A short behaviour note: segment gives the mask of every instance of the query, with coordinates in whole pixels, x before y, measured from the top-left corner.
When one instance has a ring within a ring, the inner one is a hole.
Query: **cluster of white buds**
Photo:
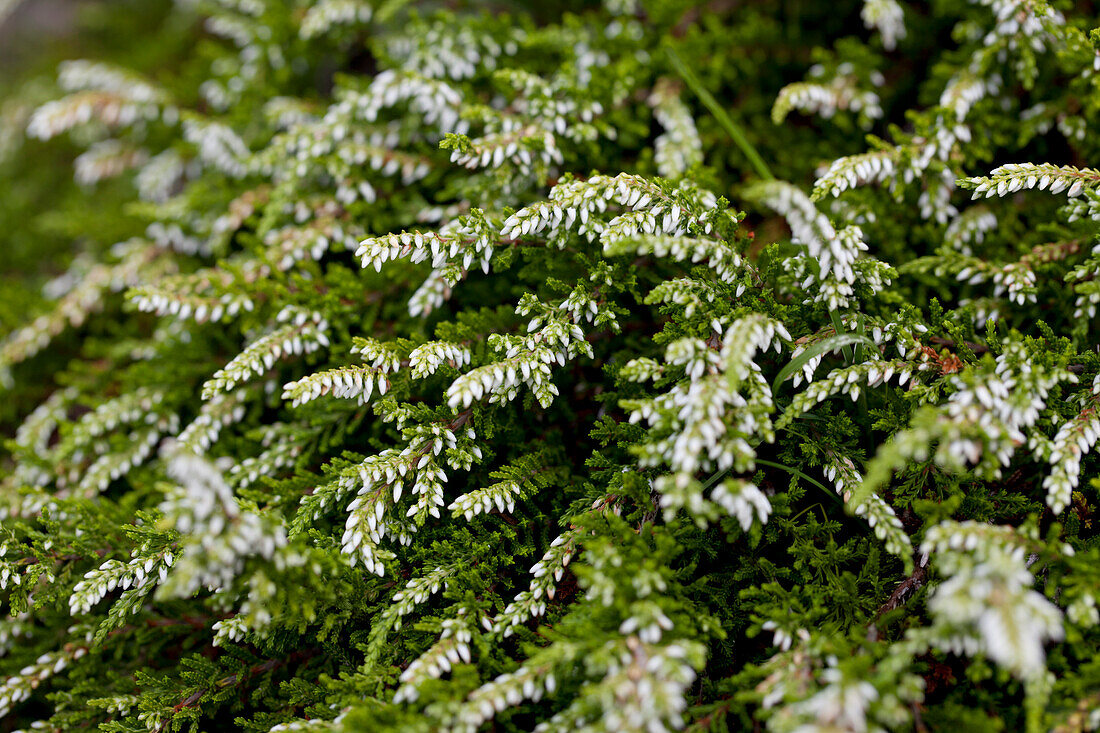
[[[245,458],[229,468],[229,479],[231,484],[239,488],[245,488],[254,484],[262,477],[276,475],[279,471],[293,466],[304,449],[303,444],[315,431],[307,426],[295,424],[276,423],[262,427],[263,436],[261,442],[264,449],[258,456]]]
[[[684,316],[689,319],[697,313],[707,312],[712,304],[720,297],[713,285],[704,281],[691,278],[675,278],[661,283],[647,294],[645,304],[672,303],[683,307]],[[723,315],[712,319],[711,326],[715,332],[720,333],[724,330],[724,325],[729,316]],[[740,283],[735,294],[737,296],[744,292],[745,286]]]
[[[59,86],[66,91],[99,90],[126,94],[135,101],[152,102],[162,102],[166,100],[165,92],[130,70],[104,63],[84,60],[71,60],[62,62],[59,67],[58,80]]]
[[[550,664],[544,665],[524,665],[511,672],[505,673],[476,689],[465,700],[455,716],[456,723],[453,727],[454,733],[475,733],[479,730],[498,713],[525,700],[538,701],[548,694],[553,694],[557,687],[557,681]]]
[[[943,257],[935,268],[936,275],[946,275],[953,270],[957,280],[973,285],[980,284],[991,280],[994,284],[993,297],[997,298],[1006,297],[1013,303],[1020,305],[1036,302],[1036,288],[1037,276],[1031,265],[1031,258],[1005,264],[993,263],[977,257],[957,256]]]
[[[417,346],[409,355],[409,364],[414,378],[425,378],[433,374],[444,364],[454,368],[461,368],[470,364],[471,354],[469,347],[460,344],[438,341],[434,341]]]
[[[957,175],[952,172],[951,160],[960,143],[969,143],[972,131],[964,124],[947,120],[941,113],[926,135],[914,138],[901,145],[837,159],[822,172],[814,184],[813,199],[842,195],[844,191],[868,184],[888,183],[893,191],[901,182],[909,183],[923,178],[926,172],[935,164],[935,170],[942,171],[941,181],[931,180],[929,184],[946,184],[949,192]],[[943,209],[925,206],[927,210],[935,212]],[[899,164],[904,161],[905,165],[899,168]]]
[[[809,258],[817,263],[818,273],[809,270],[797,257],[785,261],[789,270],[804,277],[800,285],[804,291],[814,293],[805,302],[822,302],[831,310],[850,305],[857,277],[875,293],[889,283],[884,265],[876,260],[868,260],[867,265],[857,269],[856,263],[861,253],[867,251],[862,230],[854,225],[836,231],[826,216],[819,211],[811,199],[798,188],[788,183],[776,181],[758,184],[750,194],[760,202],[784,216],[792,230],[792,241],[806,245]]]
[[[604,307],[598,292],[592,290],[585,284],[578,284],[568,296],[558,304],[557,309],[565,313],[575,324],[585,322],[599,326],[604,325],[617,334],[621,329],[614,311]],[[520,314],[526,315],[533,311],[543,311],[544,305],[531,300],[526,306],[521,302]],[[541,323],[543,319],[536,319]]]
[[[96,699],[95,704],[106,712],[123,716],[128,715],[130,711],[138,705],[140,699],[138,695],[114,695],[107,698]],[[30,730],[35,730],[39,726],[32,725]]]
[[[28,611],[9,613],[6,618],[0,621],[0,656],[7,656],[15,644],[29,636],[32,630],[33,621]]]
[[[386,40],[386,52],[406,70],[415,71],[429,78],[438,79],[462,80],[474,76],[480,68],[490,70],[497,68],[499,58],[504,55],[514,55],[518,49],[517,42],[525,37],[526,31],[518,26],[511,31],[511,38],[501,43],[489,33],[481,33],[468,26],[459,26],[443,21],[438,21],[430,25],[410,24],[409,33],[392,36]]]
[[[888,479],[890,471],[905,465],[912,460],[923,461],[933,458],[938,465],[949,470],[962,470],[972,465],[982,477],[998,477],[1002,468],[1008,465],[1019,447],[1027,445],[1041,454],[1049,441],[1034,431],[1051,389],[1060,382],[1076,382],[1076,377],[1066,369],[1045,367],[1033,364],[1025,349],[1018,342],[1008,341],[991,369],[984,365],[953,374],[948,383],[956,388],[944,404],[920,408],[906,429],[895,434],[892,440],[880,448],[879,453],[869,465],[867,475],[857,495],[866,496],[866,492],[875,490]],[[935,451],[930,450],[930,443],[936,443]]]
[[[214,243],[212,239],[186,232],[179,223],[167,223],[158,221],[150,224],[146,229],[146,236],[159,247],[187,255],[198,255],[209,256],[214,252]]]
[[[84,61],[70,61],[62,64],[59,81],[61,86],[72,93],[61,99],[46,103],[33,112],[27,126],[27,132],[30,137],[47,140],[78,126],[97,121],[111,128],[125,127],[159,119],[168,124],[175,124],[178,119],[178,111],[170,105],[164,92],[129,72],[106,64]]]
[[[884,49],[891,51],[895,49],[898,41],[906,37],[906,30],[902,6],[895,0],[864,0],[861,12],[861,18],[868,29],[874,29],[879,32]]]
[[[183,448],[198,455],[204,454],[217,440],[223,428],[239,422],[245,416],[247,391],[242,389],[229,392],[216,394],[210,399],[203,402],[198,415],[179,434],[176,439]]]
[[[771,505],[764,493],[755,485],[747,481],[735,479],[727,479],[713,489],[709,498],[729,515],[737,519],[743,531],[748,531],[755,523],[766,524],[772,510]]]
[[[349,366],[319,372],[285,384],[282,399],[292,400],[292,406],[297,407],[325,395],[343,399],[356,399],[359,404],[366,404],[375,391],[376,386],[379,395],[384,395],[390,384],[383,374],[370,367]]]
[[[631,605],[630,614],[619,626],[619,633],[625,636],[637,633],[641,641],[651,644],[656,644],[660,642],[665,632],[672,630],[674,625],[657,602],[648,601],[636,601]]]
[[[823,269],[819,279],[818,290],[813,297],[813,301],[823,303],[830,311],[849,306],[855,295],[853,285],[856,280],[855,262],[859,252],[868,250],[863,240],[863,231],[859,226],[851,225],[836,232],[836,237],[830,243],[829,252],[832,265],[831,269]],[[890,282],[885,269],[877,260],[867,260],[881,266],[863,269],[859,274],[862,281],[873,292],[879,291]],[[801,284],[804,289],[813,284],[813,276],[809,275],[803,279]],[[809,253],[813,256],[812,246]]]
[[[359,200],[372,204],[377,198],[375,187],[363,174],[368,169],[384,177],[398,177],[402,184],[408,185],[425,177],[431,171],[431,162],[423,156],[394,150],[402,140],[399,127],[372,124],[364,125],[353,118],[353,111],[339,106],[332,108],[320,119],[309,117],[293,122],[253,159],[253,168],[277,182],[286,183],[297,180],[320,181],[328,188],[335,184],[334,201],[325,202],[347,205]]]
[[[0,544],[0,590],[5,590],[11,587],[21,586],[23,582],[24,568],[20,557],[9,558],[8,554],[14,544],[6,541]]]
[[[212,273],[203,273],[199,275],[161,278],[155,285],[143,285],[127,291],[127,297],[139,311],[153,313],[159,316],[174,316],[183,320],[192,319],[198,323],[219,322],[233,319],[242,312],[254,311],[254,301],[247,294],[228,292],[214,296],[205,293],[211,284]],[[228,285],[228,281],[219,284]]]
[[[883,115],[878,95],[872,91],[859,88],[857,79],[851,74],[838,69],[838,74],[828,81],[795,82],[782,88],[777,96],[772,109],[772,119],[777,124],[781,123],[791,111],[798,110],[807,114],[815,114],[829,120],[839,111],[849,111],[857,115],[863,127],[867,128]]]
[[[426,316],[445,303],[451,296],[453,289],[467,274],[457,263],[449,263],[441,268],[433,269],[409,299],[408,308],[409,314],[414,317],[422,317]]]
[[[381,576],[385,576],[385,561],[393,557],[393,553],[381,547],[382,541],[390,535],[402,544],[409,544],[414,526],[386,514],[390,507],[389,484],[381,470],[394,473],[393,492],[399,499],[404,487],[404,480],[410,469],[407,457],[394,450],[387,450],[363,464],[362,471],[370,470],[358,495],[347,507],[348,516],[341,542],[341,551],[349,557],[349,563],[362,562],[367,571]],[[437,465],[425,463],[422,469],[414,474],[418,487],[423,491],[429,483],[439,485],[441,469]]]
[[[1065,165],[1023,163],[1002,165],[991,172],[989,177],[978,177],[966,179],[965,183],[973,189],[973,199],[1003,196],[1025,189],[1047,190],[1054,195],[1066,190],[1068,197],[1079,196],[1086,188],[1093,189],[1100,184],[1100,171],[1089,168],[1081,168]]]
[[[944,225],[958,214],[958,209],[952,204],[951,199],[956,187],[956,172],[946,166],[939,166],[937,174],[933,172],[925,177],[923,188],[918,199],[918,205],[921,217],[926,220],[933,220],[940,225]]]
[[[262,375],[272,368],[277,360],[287,355],[308,354],[330,344],[326,332],[328,328],[327,321],[318,313],[289,307],[281,311],[276,320],[282,325],[255,340],[203,385],[202,399],[210,399],[216,393],[230,390],[255,376]]]
[[[720,239],[695,237],[662,235],[658,234],[619,239],[605,243],[603,252],[610,256],[625,254],[650,255],[669,258],[680,262],[705,263],[725,282],[732,283],[742,280],[745,273],[750,273],[754,271],[732,244]],[[743,292],[744,284],[739,285],[737,296]]]
[[[967,308],[970,314],[972,323],[980,328],[990,320],[998,321],[1005,317],[1006,311],[1003,300],[980,296],[972,298],[960,298],[960,306]]]
[[[397,470],[392,460],[395,450],[387,449],[357,465],[349,466],[338,472],[334,480],[314,488],[312,492],[302,498],[298,516],[294,526],[296,530],[302,521],[316,521],[327,511],[332,509],[340,502],[359,490],[374,469],[379,469],[379,474],[384,476],[389,469]]]
[[[1082,196],[1068,200],[1063,211],[1068,222],[1072,223],[1078,221],[1100,221],[1100,192],[1091,186],[1083,189]]]
[[[362,0],[319,0],[307,9],[301,21],[299,32],[301,37],[307,40],[327,34],[336,26],[362,25],[370,22],[373,14],[372,6]]]
[[[827,195],[838,196],[845,191],[863,185],[883,182],[891,179],[897,170],[898,151],[894,149],[884,149],[840,158],[834,161],[816,180],[814,190],[814,198],[821,198]]]
[[[592,140],[596,133],[591,123],[604,112],[603,105],[598,101],[590,100],[576,94],[577,81],[566,75],[560,75],[549,80],[530,72],[514,68],[507,68],[496,71],[496,79],[511,86],[518,95],[512,102],[517,114],[528,120],[536,122],[546,130],[575,141]]]
[[[230,126],[219,122],[194,118],[190,118],[184,121],[183,131],[185,140],[198,148],[199,158],[206,164],[234,178],[240,178],[247,174],[251,153],[247,145]]]
[[[1015,49],[1021,40],[1034,51],[1041,52],[1045,50],[1049,42],[1053,39],[1056,29],[1065,23],[1064,16],[1045,2],[1036,2],[1032,0],[972,0],[978,4],[990,7],[994,14],[996,23],[983,40],[985,46],[993,46],[1001,42],[1006,42],[1009,49]]]
[[[456,570],[453,566],[436,566],[422,575],[410,579],[401,590],[397,591],[391,599],[391,603],[384,613],[386,618],[394,629],[400,629],[403,623],[403,618],[412,613],[432,596],[448,588],[450,578]]]
[[[303,125],[317,120],[316,111],[308,102],[299,98],[288,96],[278,96],[270,99],[263,106],[264,116],[280,131],[285,131],[297,125]]]
[[[250,629],[249,628],[248,620],[243,616],[239,614],[229,618],[220,620],[216,622],[211,626],[211,630],[215,632],[215,636],[213,642],[213,646],[225,646],[227,642],[239,642],[244,640]]]
[[[451,670],[452,664],[471,663],[470,644],[472,634],[466,607],[460,607],[455,618],[445,619],[442,623],[443,628],[439,640],[411,663],[400,675],[401,686],[394,695],[394,702],[413,702],[417,699],[419,686],[429,679],[437,679]]]
[[[532,205],[518,211],[505,221],[500,234],[502,238],[532,237],[541,234],[563,246],[565,234],[576,226],[576,231],[592,240],[597,238],[606,245],[617,240],[645,235],[662,234],[676,236],[686,233],[689,224],[694,224],[707,235],[712,231],[715,214],[713,197],[694,195],[685,190],[670,193],[655,183],[640,176],[622,173],[615,177],[597,175],[585,180],[577,180],[560,183],[551,190],[549,201]],[[605,223],[600,217],[611,204],[628,210]]]
[[[947,451],[960,463],[978,463],[983,453],[983,441],[987,450],[996,456],[1002,465],[1007,465],[1018,446],[1027,443],[1025,431],[1034,426],[1045,406],[1048,393],[1059,382],[1077,382],[1076,376],[1062,368],[1048,369],[1033,365],[1022,346],[1010,341],[998,357],[992,374],[982,372],[952,377],[957,389],[949,398],[946,407],[947,414],[958,422],[964,422],[984,428],[984,440],[960,440],[947,443]]]
[[[782,630],[772,621],[763,625],[783,636],[782,651],[764,664],[769,676],[756,689],[763,694],[763,708],[774,710],[767,719],[767,729],[776,733],[842,731],[857,733],[905,728],[912,720],[912,706],[924,700],[925,679],[902,670],[908,659],[904,652],[896,653],[872,672],[857,671],[823,648],[818,637],[811,637],[805,629]],[[795,636],[800,642],[792,648],[791,643]]]
[[[254,511],[242,510],[221,472],[208,460],[180,449],[178,445],[165,446],[168,475],[177,482],[177,488],[167,497],[160,507],[168,522],[183,536],[178,547],[178,556],[171,571],[161,583],[156,594],[163,598],[187,597],[203,587],[216,590],[227,588],[241,572],[247,559],[254,556],[269,560],[286,545],[285,529],[275,521]]]
[[[433,269],[425,281],[409,300],[409,313],[414,316],[426,315],[439,306],[449,297],[452,287],[465,277],[469,269],[476,264],[488,274],[494,249],[499,237],[496,224],[488,219],[480,209],[474,209],[470,214],[458,217],[440,228],[439,232],[400,232],[364,240],[355,253],[364,267],[373,266],[378,272],[387,261],[407,257],[414,262],[431,261]]]
[[[94,438],[107,434],[122,425],[135,424],[156,425],[163,417],[162,404],[165,398],[165,389],[142,387],[103,402],[93,410],[84,414],[74,427],[68,439],[72,443],[78,446],[87,444]]]
[[[280,587],[268,573],[260,570],[248,576],[247,585],[248,591],[234,616],[215,623],[211,628],[215,633],[212,644],[218,646],[241,641],[248,635],[258,639],[268,637],[275,617],[274,602],[280,594]],[[276,567],[281,570],[290,567],[301,568],[307,564],[307,557],[279,543],[276,548],[278,553],[275,557]],[[307,603],[301,609],[307,619],[316,618],[312,605]],[[308,571],[316,575],[322,572],[321,566],[314,561]],[[266,554],[265,559],[273,556]]]
[[[987,233],[995,230],[998,223],[996,215],[988,209],[980,205],[976,205],[967,208],[957,215],[948,226],[944,235],[944,242],[958,252],[965,255],[972,254],[971,245],[977,245],[983,242]]]
[[[468,470],[474,460],[481,459],[481,450],[472,442],[476,434],[467,427],[463,438],[466,448],[459,445],[458,429],[469,417],[459,416],[449,425],[435,423],[411,426],[404,430],[410,441],[402,450],[388,449],[367,459],[346,473],[315,500],[308,502],[315,516],[330,502],[335,502],[357,487],[357,496],[347,507],[348,516],[342,540],[342,553],[349,555],[352,563],[362,561],[369,572],[384,575],[384,561],[393,554],[381,548],[382,541],[389,535],[404,545],[410,543],[417,524],[429,517],[438,518],[444,504],[443,485],[448,479],[440,458],[452,469]],[[407,485],[416,502],[408,507],[403,518],[388,510],[398,505]]]
[[[281,71],[290,63],[285,54],[293,40],[291,35],[306,12],[296,13],[290,23],[280,26],[279,33],[273,33],[269,14],[273,7],[262,0],[177,0],[178,3],[199,5],[201,14],[205,17],[204,28],[211,34],[229,40],[238,50],[236,54],[224,53],[211,70],[212,76],[199,85],[199,90],[208,105],[218,111],[227,111],[234,103],[239,103],[247,90],[255,88],[265,74]]]
[[[902,144],[836,160],[820,176],[814,187],[814,197],[837,196],[850,188],[871,183],[888,183],[892,191],[901,183],[924,179],[919,202],[922,217],[943,224],[958,212],[950,201],[959,174],[955,153],[960,145],[970,142],[972,130],[964,123],[976,103],[1000,92],[1003,84],[1002,76],[988,71],[990,67],[1003,66],[1011,57],[1025,84],[1035,76],[1035,63],[1031,54],[1044,51],[1048,46],[1066,46],[1061,33],[1062,16],[1045,3],[1034,3],[1029,0],[977,0],[980,4],[992,6],[995,16],[995,25],[984,38],[984,47],[976,50],[968,64],[948,81],[939,99],[939,107],[926,131]],[[1092,183],[1091,171],[1025,164],[1018,166],[1003,166],[989,179],[969,179],[964,185],[974,189],[974,197],[1001,195],[1025,188],[1050,186],[1054,193],[1068,187],[1073,196]],[[892,0],[885,2],[866,2],[864,14],[895,14],[901,22],[901,8]],[[1021,44],[1029,49],[1027,54],[1014,53]]]
[[[878,697],[878,692],[871,683],[847,677],[837,667],[830,667],[822,672],[821,678],[827,684],[812,696],[787,706],[781,713],[808,722],[801,730],[823,731],[827,730],[868,731],[868,710]]]
[[[44,681],[64,670],[87,653],[87,646],[76,646],[71,644],[60,650],[43,654],[32,663],[20,669],[19,674],[0,680],[0,718],[6,717],[14,706],[28,699],[35,688],[39,687]]]
[[[263,6],[261,0],[216,0],[215,6],[220,5],[223,12],[211,14],[206,20],[205,25],[207,30],[213,34],[232,41],[239,47],[243,49],[250,47],[262,35],[267,35],[253,24],[247,22],[242,16],[260,17],[263,13]],[[184,2],[196,2],[196,0],[184,0]]]
[[[1100,282],[1095,279],[1097,271],[1100,270],[1100,245],[1094,245],[1090,258],[1067,274],[1066,281],[1074,283],[1075,301],[1074,319],[1080,319],[1084,322],[1082,326],[1087,328],[1087,323],[1095,316],[1100,305]]]
[[[783,652],[789,652],[794,645],[796,649],[805,645],[810,639],[810,633],[802,627],[792,628],[785,623],[774,619],[770,619],[761,625],[762,631],[772,631],[772,644]],[[772,700],[782,698],[781,691],[774,690],[764,697],[763,705],[766,709],[772,706]],[[775,666],[776,661],[793,655],[782,654],[772,658],[766,666]],[[765,685],[773,680],[769,675],[769,679],[765,681]],[[797,637],[799,645],[793,644]],[[797,650],[793,656],[798,656]]]
[[[89,148],[74,160],[75,180],[82,185],[91,185],[103,180],[116,177],[132,169],[143,165],[148,159],[148,151],[113,139],[93,143]]]
[[[478,211],[449,222],[438,232],[405,232],[389,234],[364,240],[354,255],[361,260],[363,267],[374,267],[378,272],[387,261],[407,257],[414,263],[430,260],[433,267],[440,268],[452,261],[458,261],[465,270],[477,263],[484,271],[488,271],[497,235],[492,223]]]
[[[1070,601],[1066,608],[1066,617],[1071,623],[1079,625],[1084,628],[1092,628],[1100,624],[1100,610],[1097,606],[1096,600],[1090,592],[1085,593]]]
[[[167,577],[168,569],[172,566],[174,558],[170,551],[146,555],[135,550],[133,559],[125,563],[113,559],[105,561],[96,569],[86,572],[81,580],[73,587],[69,600],[71,615],[86,614],[109,593],[117,589],[140,589],[151,581],[155,583],[158,578],[162,581]]]
[[[389,149],[394,136],[388,132],[383,136],[373,135],[367,136],[364,143],[362,134],[358,131],[336,149],[338,159],[344,164],[357,168],[365,166],[384,176],[398,178],[403,185],[409,185],[426,177],[432,169],[430,160],[419,155],[404,153]],[[372,202],[375,197],[364,195],[365,200]],[[317,143],[315,139],[312,148],[316,149]]]
[[[392,374],[401,369],[406,357],[406,351],[394,343],[382,342],[372,338],[356,337],[351,353],[358,356],[381,374]]]
[[[704,487],[695,476],[699,471],[744,471],[753,469],[755,458],[754,442],[771,439],[774,434],[769,414],[774,410],[771,392],[753,361],[758,353],[774,347],[778,351],[790,337],[783,325],[756,313],[737,320],[726,329],[720,344],[714,348],[699,339],[683,338],[668,344],[665,356],[665,369],[683,368],[686,377],[655,398],[623,401],[622,406],[630,411],[630,422],[647,421],[649,428],[646,440],[635,449],[642,467],[668,466],[672,472],[653,481],[667,516],[685,508],[701,525],[719,518],[721,508],[730,508],[738,518],[756,516],[766,520],[770,507],[754,485],[735,482],[715,490],[708,501],[703,495]],[[625,378],[639,380],[657,375],[651,360],[646,362],[632,361],[624,367]]]
[[[894,321],[882,321],[861,316],[857,319],[849,315],[839,317],[840,327],[839,331],[833,326],[826,327],[811,335],[798,340],[791,358],[796,358],[826,339],[849,332],[863,330],[883,354],[887,353],[890,344],[893,344],[900,359],[912,362],[922,362],[929,358],[924,346],[918,339],[918,335],[927,332],[927,327],[919,323],[905,323]],[[826,353],[840,354],[843,347],[838,345],[830,351],[813,355],[805,363],[801,369],[793,375],[792,383],[796,388],[804,381],[808,383],[813,381],[816,370]]]
[[[170,198],[175,192],[187,173],[187,165],[181,155],[173,149],[168,149],[150,158],[137,174],[134,182],[139,196],[142,200],[161,203]]]
[[[904,386],[916,372],[924,371],[932,368],[928,362],[916,363],[906,360],[885,360],[875,359],[869,362],[834,369],[822,379],[817,380],[795,395],[788,407],[776,422],[777,429],[785,427],[826,399],[839,394],[846,394],[855,402],[864,387],[873,388],[887,383],[895,377],[898,387]]]
[[[690,169],[703,161],[702,143],[690,111],[681,99],[678,86],[666,78],[662,78],[654,87],[647,102],[653,107],[655,118],[665,131],[654,141],[654,158],[659,175],[665,178],[675,179],[681,177]]]
[[[83,258],[78,258],[66,275],[50,284],[59,287],[48,289],[47,294],[58,299],[52,310],[35,318],[30,324],[14,330],[0,344],[0,384],[7,381],[7,371],[12,365],[30,358],[47,347],[52,340],[69,327],[80,327],[91,313],[102,307],[104,294],[109,290],[118,291],[137,284],[144,278],[146,269],[155,261],[157,254],[143,242],[136,240],[118,244],[111,250],[120,260],[115,264],[90,264]]]
[[[172,406],[164,403],[164,391],[148,388],[141,388],[104,402],[83,416],[55,449],[54,460],[62,456],[72,459],[68,471],[59,471],[56,478],[59,487],[74,486],[79,494],[89,496],[105,490],[110,483],[126,474],[131,468],[144,462],[164,434],[175,432],[178,427],[178,418]],[[131,427],[124,443],[114,451],[111,442],[100,439],[127,425]],[[89,466],[85,461],[88,456],[95,457]]]
[[[1055,514],[1061,513],[1071,502],[1073,492],[1080,482],[1081,460],[1092,448],[1100,437],[1100,374],[1093,381],[1092,390],[1079,414],[1062,424],[1054,438],[1048,459],[1051,465],[1051,473],[1044,479],[1043,486],[1047,493],[1047,503]]]
[[[784,217],[790,227],[793,241],[807,245],[813,258],[817,260],[824,271],[834,271],[838,279],[850,282],[854,277],[851,266],[856,256],[842,247],[837,240],[837,234],[829,220],[797,186],[783,182],[762,183],[754,189],[755,198]]]
[[[106,490],[110,483],[128,474],[132,468],[145,462],[159,443],[162,436],[175,432],[178,428],[178,417],[174,414],[161,418],[155,426],[133,430],[126,435],[126,446],[116,452],[109,452],[99,457],[83,471],[76,488],[79,494],[90,496]]]
[[[16,446],[40,458],[44,458],[49,454],[50,441],[62,421],[67,419],[69,408],[78,396],[78,391],[71,387],[56,390],[27,416],[17,429],[14,442]]]
[[[646,643],[634,634],[609,643],[588,657],[587,665],[603,672],[604,676],[595,686],[591,696],[599,701],[602,712],[600,728],[611,731],[643,730],[661,732],[683,728],[683,716],[688,706],[688,693],[696,678],[695,669],[701,666],[706,653],[702,645],[686,641],[657,644]],[[535,728],[538,733],[580,728],[590,712],[582,699]]]
[[[268,259],[280,272],[292,269],[296,263],[306,260],[320,261],[330,250],[339,251],[355,249],[361,238],[359,230],[331,218],[319,218],[301,225],[289,225],[269,231],[264,238],[264,244],[269,247]]]
[[[246,220],[253,216],[265,206],[270,201],[270,191],[265,185],[257,188],[244,191],[229,203],[224,211],[218,214],[208,227],[210,234],[220,237],[227,238],[240,229]],[[256,269],[263,270],[261,266]]]
[[[522,491],[521,485],[517,481],[508,480],[495,483],[488,487],[468,492],[460,496],[447,507],[457,516],[462,515],[468,520],[472,520],[475,515],[491,512],[494,506],[502,513],[513,513],[515,506],[515,501]]]
[[[472,170],[489,167],[498,168],[507,161],[514,165],[520,173],[530,173],[533,164],[537,159],[547,166],[562,163],[563,158],[553,133],[537,126],[516,123],[507,125],[505,130],[488,134],[473,140],[466,146],[454,148],[449,160]]]
[[[463,101],[462,95],[447,83],[436,79],[432,79],[415,72],[388,69],[377,74],[373,79],[367,92],[360,94],[349,94],[329,113],[332,114],[348,110],[368,122],[375,122],[382,111],[407,102],[410,112],[421,118],[424,124],[436,127],[441,135],[450,132],[465,132],[466,125],[460,122],[459,109]]]
[[[558,394],[558,390],[551,380],[551,364],[565,365],[566,361],[581,356],[592,357],[592,348],[585,338],[585,331],[560,309],[542,304],[528,293],[517,308],[517,314],[526,315],[533,311],[541,313],[529,322],[527,336],[493,334],[489,338],[489,346],[504,355],[503,359],[465,372],[454,381],[447,390],[448,405],[452,407],[468,407],[472,402],[486,399],[491,403],[503,403],[515,399],[521,386],[528,387],[543,407],[548,407]]]
[[[579,532],[571,529],[558,536],[539,560],[530,570],[532,577],[529,590],[520,592],[514,599],[493,621],[492,632],[506,637],[510,636],[516,627],[533,617],[538,617],[545,613],[547,601],[552,600],[556,592],[556,584],[563,576],[566,568],[576,552]]]
[[[975,65],[971,63],[971,67],[952,77],[941,94],[939,101],[939,105],[954,113],[956,120],[960,122],[966,118],[974,105],[982,99],[997,94],[1000,90],[1003,82],[999,74],[980,73],[974,69]]]
[[[1061,610],[1033,588],[1036,578],[1028,571],[1026,543],[1012,528],[992,526],[969,522],[946,521],[929,529],[920,549],[936,558],[937,567],[950,576],[935,588],[928,604],[936,626],[945,637],[939,643],[948,650],[970,654],[981,653],[1026,680],[1045,673],[1043,643],[1049,639],[1060,639],[1063,635]]]
[[[912,556],[912,544],[893,508],[877,494],[872,493],[852,509],[855,515],[865,519],[877,538],[882,542],[889,553],[909,564]],[[837,492],[849,507],[852,497],[852,491],[863,482],[863,477],[849,458],[832,451],[826,453],[827,462],[823,468],[824,475],[832,482]]]

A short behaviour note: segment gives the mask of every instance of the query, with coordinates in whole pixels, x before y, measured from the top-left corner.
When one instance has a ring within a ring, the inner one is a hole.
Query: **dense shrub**
[[[1100,178],[1091,131],[1100,119],[1100,48],[1092,5],[1029,0],[705,3],[607,0],[601,7],[329,0],[185,0],[99,30],[116,61],[64,61],[53,92],[32,77],[11,89],[0,118],[0,220],[8,246],[0,321],[11,330],[0,345],[6,438],[0,546],[0,728],[143,730],[726,730],[1093,730],[1100,727],[1100,568],[1090,450],[1100,435],[1096,305],[1100,300]],[[58,182],[54,165],[76,147],[75,184]]]

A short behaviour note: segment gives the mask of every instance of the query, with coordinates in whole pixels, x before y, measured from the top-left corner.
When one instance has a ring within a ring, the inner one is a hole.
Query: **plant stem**
[[[818,487],[838,502],[843,503],[843,500],[833,491],[815,479],[796,469],[786,465],[770,461],[757,458],[756,463],[765,465],[785,471],[801,479]]]
[[[713,115],[748,159],[750,163],[760,177],[766,180],[775,180],[766,163],[746,137],[741,129],[729,116],[705,87],[694,73],[670,45],[665,47],[669,59],[677,72]]]

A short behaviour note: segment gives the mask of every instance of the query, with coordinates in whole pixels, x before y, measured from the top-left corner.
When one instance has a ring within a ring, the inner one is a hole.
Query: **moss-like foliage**
[[[181,0],[177,3],[91,4],[77,59],[43,81],[32,53],[3,84],[0,129],[2,459],[0,463],[0,730],[206,731],[741,730],[790,731],[1100,729],[1100,571],[1092,449],[1100,436],[1096,308],[1100,300],[1100,147],[1100,43],[1090,5],[1033,0],[806,2],[409,3],[356,0]]]

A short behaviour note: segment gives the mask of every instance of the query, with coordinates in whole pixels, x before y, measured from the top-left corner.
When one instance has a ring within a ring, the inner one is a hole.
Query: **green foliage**
[[[180,0],[176,3],[92,3],[77,37],[89,61],[64,61],[54,83],[38,73],[57,59],[22,54],[0,106],[0,231],[4,231],[0,516],[0,710],[5,728],[102,731],[485,730],[1086,730],[1098,730],[1100,554],[1095,519],[1100,393],[1095,321],[1100,295],[1100,175],[1089,130],[1100,122],[1100,42],[1089,9],[1035,0],[698,3],[669,0],[484,5],[326,0]]]

